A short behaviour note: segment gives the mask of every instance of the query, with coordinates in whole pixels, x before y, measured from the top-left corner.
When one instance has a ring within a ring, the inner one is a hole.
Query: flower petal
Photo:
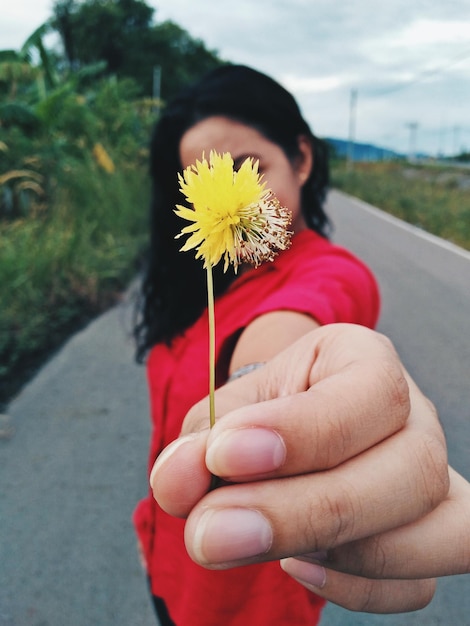
[[[174,213],[193,224],[184,227],[177,237],[187,234],[191,235],[180,250],[185,251],[196,248],[196,258],[203,258],[205,267],[216,264],[224,257],[224,272],[232,262],[236,271],[239,265],[247,262],[256,266],[265,260],[272,260],[277,252],[288,247],[290,234],[287,229],[291,219],[290,212],[279,204],[259,174],[257,162],[250,158],[245,160],[237,172],[233,170],[233,159],[229,153],[219,154],[211,150],[209,162],[204,157],[188,167],[178,177],[181,191],[193,208],[177,205]]]

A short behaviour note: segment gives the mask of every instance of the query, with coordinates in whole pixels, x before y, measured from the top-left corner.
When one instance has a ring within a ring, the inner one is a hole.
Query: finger
[[[333,466],[367,448],[403,426],[408,414],[408,390],[398,361],[389,345],[375,333],[364,328],[346,325],[337,325],[311,332],[264,368],[218,390],[215,403],[219,413],[229,412],[216,425],[210,434],[210,446],[205,461],[213,474],[235,481],[303,473]],[[207,404],[205,400],[193,407],[184,423],[183,433],[194,435],[184,446],[172,445],[161,455],[153,472],[151,482],[156,499],[167,512],[179,516],[186,516],[202,495],[210,479],[201,453],[207,439],[207,429],[199,439],[193,431],[207,428]]]
[[[281,567],[301,584],[311,591],[327,600],[352,611],[376,613],[392,613],[414,611],[425,607],[431,600],[434,594],[436,586],[435,580],[431,579],[417,580],[372,580],[329,570],[317,564],[313,564],[290,558],[281,561]]]
[[[432,576],[438,577],[448,575],[470,573],[470,487],[469,483],[450,468],[451,485],[447,498],[435,509],[422,519],[389,532],[345,545],[329,551],[325,563],[328,568],[371,578],[420,578]]]
[[[416,518],[421,510],[425,512],[427,506],[433,506],[445,496],[447,468],[443,438],[436,416],[429,420],[431,410],[427,402],[410,381],[410,388],[414,394],[411,415],[405,427],[395,436],[400,438],[394,454],[388,457],[388,447],[383,448],[383,458],[388,460],[386,465],[378,458],[375,466],[368,463],[361,465],[363,471],[358,471],[358,484],[350,494],[344,487],[348,485],[349,476],[340,477],[336,485],[332,483],[332,495],[326,494],[326,502],[331,501],[332,505],[342,511],[344,519],[338,521],[344,526],[348,526],[348,511],[351,516],[355,508],[368,507],[373,500],[361,499],[364,487],[372,476],[379,478],[380,471],[384,472],[384,486],[378,481],[372,489],[372,495],[384,490],[387,480],[390,485],[388,505],[394,509],[401,525]],[[202,457],[206,434],[196,436],[191,445],[174,447],[171,464],[168,456],[153,475],[155,497],[166,510],[175,515],[186,516],[207,489],[210,479]],[[309,520],[308,502],[321,495],[310,489],[310,482],[299,482],[298,503],[288,492],[286,497],[291,499],[291,509],[294,516],[304,515],[305,519]],[[288,540],[280,543],[280,547],[288,550],[285,554],[296,554],[315,549],[314,545],[305,550],[301,542],[294,539]],[[387,516],[386,508],[377,511],[372,517],[367,535],[383,531],[382,518]],[[285,502],[284,493],[292,488],[290,484],[281,482],[276,487],[273,503]],[[280,526],[284,523],[289,527],[287,508],[279,512],[274,504],[273,515],[275,523]],[[407,499],[412,498],[407,517],[402,519],[400,512],[403,506],[395,506],[402,495]],[[311,372],[311,361],[306,367],[304,361],[304,368],[287,368],[285,380],[289,383],[289,372],[293,370],[302,372]],[[282,388],[277,381],[272,396]],[[348,508],[344,504],[349,498],[354,505]],[[399,451],[408,453],[411,459],[403,458]],[[361,536],[357,534],[349,536],[347,541]],[[345,352],[346,361],[351,361],[351,355]],[[322,547],[334,545],[334,542],[326,542]],[[414,486],[410,483],[409,476],[415,480]],[[402,490],[397,491],[397,485],[404,485]],[[316,359],[315,364],[321,364],[321,359]],[[268,495],[271,486],[266,486]],[[307,530],[300,529],[304,536]],[[322,366],[328,371],[328,364]],[[333,350],[328,350],[328,354],[332,354]],[[302,359],[296,359],[298,365]],[[230,397],[234,401],[235,393]],[[266,500],[267,508],[271,504]],[[363,333],[359,333],[363,341]],[[312,540],[315,545],[315,535]]]
[[[187,515],[204,493],[210,481],[210,473],[233,482],[238,482],[301,474],[331,467],[371,446],[402,427],[408,417],[409,407],[408,388],[393,353],[372,333],[365,329],[353,328],[355,340],[351,349],[349,339],[351,332],[348,327],[348,350],[341,348],[339,356],[335,357],[336,341],[342,342],[344,327],[339,326],[326,335],[331,344],[325,345],[325,334],[316,330],[291,348],[284,356],[269,363],[262,369],[219,390],[215,400],[219,411],[242,406],[222,417],[208,435],[204,403],[195,406],[185,421],[184,436],[180,443],[172,444],[161,454],[152,472],[151,483],[156,499],[165,511],[178,517]],[[201,436],[190,430],[203,427]],[[339,374],[329,375],[336,366],[340,368]],[[208,448],[205,457],[203,449],[207,442]],[[259,402],[244,407],[245,402]],[[258,401],[264,398],[276,398],[263,402]],[[326,352],[327,356],[323,361],[321,355]]]
[[[398,360],[390,346],[375,334],[363,328],[338,325],[338,327],[313,331],[262,368],[220,389],[216,396],[216,406],[233,409],[216,423],[209,436],[206,462],[211,472],[228,480],[239,481],[298,474],[333,467],[381,441],[403,427],[409,415],[409,401],[408,386]],[[184,429],[199,427],[204,405],[200,404],[191,411]],[[343,341],[347,331],[348,341]]]
[[[185,539],[188,552],[195,561],[206,567],[217,569],[276,559],[334,547],[409,523],[423,516],[445,497],[447,485],[436,466],[437,445],[431,452],[432,446],[420,432],[409,432],[405,440],[399,433],[357,457],[331,470],[314,474],[223,487],[206,495],[191,512],[186,523]]]
[[[175,517],[185,517],[197,501],[199,501],[209,489],[211,481],[211,475],[206,466],[204,460],[206,448],[207,432],[202,432],[181,437],[168,446],[158,457],[151,471],[150,482],[155,499],[164,510]]]

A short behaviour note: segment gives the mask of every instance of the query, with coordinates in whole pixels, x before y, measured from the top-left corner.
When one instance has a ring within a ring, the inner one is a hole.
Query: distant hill
[[[404,157],[404,155],[388,149],[369,144],[354,142],[352,149],[353,150],[352,157],[354,161],[374,161],[391,160]],[[333,138],[324,138],[331,147],[332,149],[332,156],[335,155],[339,157],[348,157],[349,141],[345,140]]]

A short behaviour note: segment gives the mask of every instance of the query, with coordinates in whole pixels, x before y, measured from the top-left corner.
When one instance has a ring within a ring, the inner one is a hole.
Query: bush
[[[0,128],[0,281],[2,287],[0,314],[0,403],[5,402],[24,380],[24,371],[29,371],[74,330],[115,301],[129,280],[135,275],[146,240],[149,183],[147,179],[147,144],[153,116],[150,104],[126,100],[125,94],[134,95],[128,80],[123,86],[112,79],[100,84],[85,98],[66,89],[54,91],[38,110],[39,127],[33,130],[16,125]]]
[[[138,261],[146,240],[147,189],[146,168],[122,166],[112,176],[101,170],[90,160],[76,165],[56,188],[54,206],[43,216],[0,223],[0,282],[2,286],[2,302],[0,312],[0,401],[5,401],[15,388],[15,377],[22,376],[22,370],[33,367],[44,354],[55,348],[69,333],[115,301],[122,290],[138,270]]]

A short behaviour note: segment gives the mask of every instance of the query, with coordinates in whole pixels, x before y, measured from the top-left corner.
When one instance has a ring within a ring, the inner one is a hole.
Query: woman
[[[191,446],[192,439],[178,439],[180,433],[194,431],[194,424],[183,420],[190,409],[208,393],[208,343],[205,272],[191,254],[178,252],[182,242],[174,240],[183,227],[173,210],[182,200],[175,174],[213,151],[231,154],[237,168],[247,157],[256,160],[267,185],[292,214],[292,248],[280,253],[275,262],[256,269],[243,268],[237,277],[216,267],[217,381],[219,388],[239,372],[270,359],[312,331],[337,322],[374,327],[380,310],[376,282],[367,267],[345,250],[327,241],[328,221],[323,209],[328,181],[326,146],[311,133],[293,97],[272,79],[243,66],[226,66],[213,72],[185,92],[166,108],[154,132],[151,150],[151,173],[153,184],[152,225],[149,264],[144,286],[142,321],[137,330],[140,358],[149,352],[147,364],[153,424],[149,469],[166,445],[177,439],[176,447]],[[263,483],[251,484],[250,480],[311,473],[310,446],[314,444],[315,428],[305,430],[303,460],[290,465],[285,441],[276,429],[250,428],[238,431],[240,451],[251,446],[251,453],[239,459],[238,470],[219,468],[219,477],[241,484],[221,487],[213,497],[220,498],[249,490],[252,506],[233,507],[216,517],[213,508],[186,529],[191,560],[184,545],[184,522],[172,516],[186,517],[209,489],[210,481],[202,447],[198,447],[199,463],[189,463],[187,476],[179,476],[178,490],[174,492],[170,481],[153,485],[166,513],[150,496],[137,507],[135,519],[157,612],[162,624],[214,625],[317,624],[324,601],[292,580],[275,562],[259,562],[279,557],[273,528],[268,521],[269,502],[257,507],[257,497],[267,486]],[[404,427],[408,413],[394,411],[362,428],[362,436],[351,456],[367,449]],[[169,453],[168,449],[152,472],[154,479]],[[220,528],[234,527],[232,534],[220,533]],[[334,386],[324,392],[334,401]],[[199,565],[215,567],[220,571],[208,571]],[[219,415],[225,413],[225,405],[218,404]],[[264,481],[276,490],[277,482]],[[401,394],[407,386],[397,382]],[[324,458],[318,464],[332,463]]]

